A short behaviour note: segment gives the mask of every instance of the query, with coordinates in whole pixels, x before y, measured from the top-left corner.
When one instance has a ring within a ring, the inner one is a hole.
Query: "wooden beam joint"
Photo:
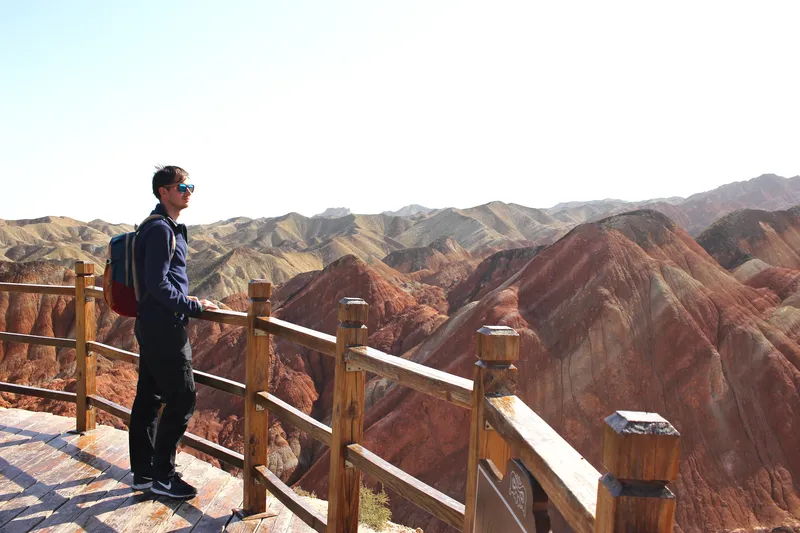
[[[346,366],[346,371],[349,372],[361,372],[365,371],[365,369],[357,365],[349,363],[347,363]]]
[[[598,482],[595,533],[620,533],[634,530],[651,531],[655,533],[671,533],[674,527],[675,509],[676,503],[674,494],[667,488],[667,483],[676,479],[678,474],[679,443],[680,435],[669,422],[656,413],[618,411],[606,418],[603,448],[602,463],[609,470]]]
[[[605,473],[600,481],[614,498],[625,497],[675,499],[675,495],[667,486],[667,482],[658,481],[618,480],[612,473]]]

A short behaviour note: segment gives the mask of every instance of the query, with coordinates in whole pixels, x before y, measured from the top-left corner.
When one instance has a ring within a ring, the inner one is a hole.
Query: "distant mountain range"
[[[316,214],[311,218],[338,218],[352,214],[350,208],[340,207],[337,208],[330,208],[326,209],[323,213]]]
[[[650,209],[664,213],[692,235],[698,235],[715,220],[733,211],[746,208],[769,210],[785,209],[800,203],[800,176],[788,179],[773,175],[764,175],[747,181],[734,183],[688,197],[629,202],[614,199],[585,202],[566,202],[546,210],[496,201],[469,208],[430,209],[419,205],[409,205],[397,211],[370,215],[354,214],[346,207],[332,208],[311,218],[293,212],[279,217],[253,219],[242,217],[190,227],[190,277],[193,291],[217,298],[245,289],[247,277],[261,277],[279,284],[302,272],[320,270],[345,255],[353,255],[371,265],[398,251],[425,247],[444,237],[451,239],[478,261],[498,250],[551,244],[579,224],[638,209]],[[112,225],[97,219],[87,223],[64,217],[45,217],[31,220],[0,220],[0,259],[17,262],[43,260],[70,267],[77,259],[93,261],[102,272],[109,237],[133,229],[130,225]],[[453,272],[451,282],[461,275]]]
[[[416,204],[411,204],[400,209],[396,211],[385,211],[381,214],[392,216],[403,216],[426,215],[430,213],[435,210]]]

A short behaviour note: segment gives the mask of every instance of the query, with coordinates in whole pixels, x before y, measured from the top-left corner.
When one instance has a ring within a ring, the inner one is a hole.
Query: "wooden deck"
[[[242,506],[242,480],[185,453],[178,453],[178,468],[187,480],[199,488],[199,496],[186,502],[156,496],[148,491],[135,491],[131,488],[132,478],[129,468],[127,432],[104,426],[84,435],[74,433],[75,419],[38,412],[0,408],[0,532],[11,533],[34,531],[61,532],[89,531],[106,533],[117,532],[210,532],[228,531],[236,533],[275,532],[309,533],[313,532],[276,500],[269,497],[269,511],[276,516],[259,520],[240,520],[232,511]]]

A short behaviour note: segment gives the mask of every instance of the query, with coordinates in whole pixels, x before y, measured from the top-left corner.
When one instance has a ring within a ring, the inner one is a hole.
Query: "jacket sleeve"
[[[160,303],[167,308],[172,311],[194,317],[199,316],[203,310],[199,302],[191,300],[172,285],[167,277],[171,259],[171,250],[172,230],[163,222],[154,222],[145,236],[145,261],[144,268],[145,272],[144,279],[146,291]]]

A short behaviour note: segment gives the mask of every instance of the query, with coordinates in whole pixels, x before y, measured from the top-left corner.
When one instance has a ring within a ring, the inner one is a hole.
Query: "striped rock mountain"
[[[618,409],[658,412],[673,423],[683,436],[679,479],[671,486],[678,496],[677,529],[686,532],[800,528],[800,394],[800,312],[782,305],[774,290],[745,286],[723,268],[683,230],[659,212],[639,211],[579,226],[555,244],[541,251],[512,279],[455,315],[414,351],[415,360],[464,377],[473,377],[476,330],[487,323],[514,327],[521,336],[519,396],[600,470],[603,419]],[[415,476],[463,502],[469,419],[467,411],[405,389],[393,388],[366,414],[364,446]],[[398,497],[392,498],[394,520],[433,532],[449,531],[448,527]],[[298,482],[304,487],[325,494],[327,466],[324,458]]]

